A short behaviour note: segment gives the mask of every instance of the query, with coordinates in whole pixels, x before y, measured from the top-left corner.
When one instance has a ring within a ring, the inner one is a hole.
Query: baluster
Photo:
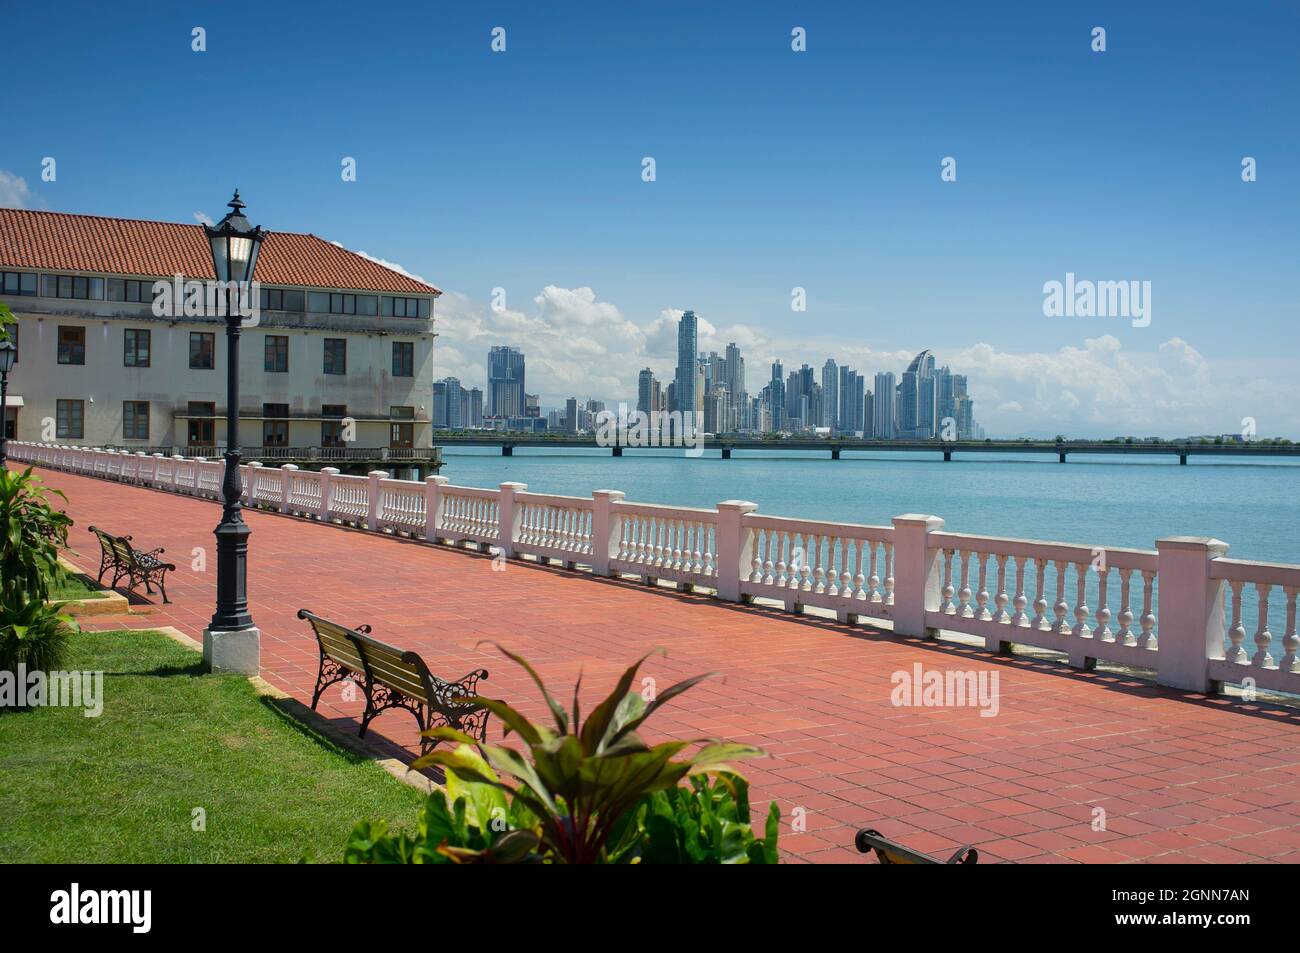
[[[846,598],[852,597],[846,581],[847,575],[846,567],[849,559],[851,541],[847,538],[837,538],[832,537],[828,543],[827,594],[833,598],[842,595]],[[837,541],[840,545],[838,557],[836,557],[835,546]]]
[[[790,589],[799,590],[807,588],[807,579],[809,579],[809,551],[807,547],[810,539],[802,533],[795,533],[794,538],[794,555],[790,557]]]
[[[990,595],[987,589],[987,578],[988,554],[982,553],[977,553],[979,590],[976,596],[978,610],[975,617],[980,620],[985,621],[990,620],[992,616],[988,609]]]
[[[1131,578],[1133,570],[1129,568],[1119,568],[1119,573],[1121,581],[1121,595],[1120,600],[1121,610],[1117,618],[1120,624],[1120,628],[1115,637],[1117,643],[1125,645],[1136,645],[1136,638],[1132,630],[1133,614],[1131,607]]]
[[[881,588],[881,579],[878,573],[878,551],[877,546],[873,541],[869,553],[869,578],[867,582],[869,587],[869,600],[874,603],[884,603],[884,594]]]
[[[1258,626],[1254,639],[1257,651],[1250,661],[1253,666],[1261,668],[1273,668],[1273,660],[1269,650],[1273,635],[1269,632],[1268,611],[1269,598],[1272,588],[1271,584],[1261,583],[1256,583],[1255,588],[1258,600]]]
[[[1279,660],[1278,667],[1282,672],[1297,672],[1297,650],[1300,646],[1300,637],[1297,633],[1296,617],[1297,603],[1297,589],[1293,587],[1285,587],[1284,592],[1286,600],[1286,627],[1282,642],[1285,652],[1283,658]]]
[[[993,616],[994,621],[1001,623],[1009,622],[1009,614],[1006,609],[1010,598],[1006,590],[1006,567],[1008,556],[1004,554],[996,554],[997,566],[997,579],[996,594],[994,599],[996,610]]]
[[[1016,565],[1016,578],[1015,587],[1016,595],[1013,603],[1015,613],[1011,620],[1011,624],[1018,626],[1028,626],[1028,620],[1025,612],[1028,602],[1024,587],[1024,581],[1026,557],[1018,555],[1015,559]]]
[[[1071,632],[1073,636],[1083,638],[1091,637],[1091,630],[1087,624],[1087,620],[1091,612],[1090,608],[1086,605],[1086,593],[1087,569],[1090,563],[1074,563],[1077,584],[1076,593],[1076,603],[1074,614],[1077,623]]]
[[[955,592],[952,582],[952,572],[953,550],[949,548],[942,549],[943,569],[942,602],[939,610],[946,614],[955,614],[955,608],[952,600]]]
[[[1111,642],[1115,641],[1114,633],[1109,627],[1111,613],[1108,607],[1108,590],[1109,568],[1098,568],[1098,607],[1096,613],[1097,627],[1093,636],[1099,640]]]
[[[869,599],[869,593],[864,590],[865,577],[863,572],[864,566],[864,547],[869,546],[874,553],[875,542],[861,539],[855,542],[853,550],[852,566],[854,570],[853,577],[849,576],[849,565],[846,564],[844,575],[846,589],[848,589],[855,600],[860,599],[865,601]]]
[[[1143,614],[1139,621],[1143,633],[1138,638],[1137,643],[1140,648],[1149,649],[1156,621],[1153,609],[1153,591],[1155,575],[1155,571],[1143,571]]]
[[[1034,561],[1036,569],[1036,597],[1033,605],[1036,613],[1031,626],[1036,629],[1045,630],[1049,627],[1046,618],[1046,612],[1048,605],[1045,595],[1045,575],[1047,560],[1035,557]]]
[[[894,594],[895,582],[893,568],[893,550],[892,543],[886,543],[883,545],[886,568],[885,589],[885,604],[890,605],[894,605]]]
[[[969,575],[969,563],[972,554],[970,550],[964,550],[960,552],[961,564],[960,587],[958,593],[959,602],[957,615],[963,618],[973,617],[974,613],[971,604],[972,593],[968,583]]]
[[[1069,634],[1070,630],[1065,620],[1069,607],[1064,595],[1066,563],[1064,560],[1055,560],[1054,564],[1057,574],[1057,600],[1053,608],[1056,621],[1052,630],[1059,634]]]
[[[824,578],[824,571],[821,560],[821,552],[822,538],[815,534],[809,541],[811,547],[805,577],[805,591],[811,591],[815,593],[821,593],[825,591]]]

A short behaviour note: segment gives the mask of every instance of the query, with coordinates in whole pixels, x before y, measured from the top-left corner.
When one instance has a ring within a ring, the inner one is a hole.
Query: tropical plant
[[[8,326],[15,324],[16,320],[7,304],[0,302],[0,342],[9,340],[10,334]]]
[[[626,670],[611,693],[582,721],[578,699],[581,677],[575,687],[571,714],[552,697],[537,672],[521,657],[502,648],[502,653],[524,668],[543,696],[555,727],[535,723],[503,701],[477,697],[471,699],[502,720],[506,735],[517,734],[525,750],[478,744],[467,735],[447,727],[426,730],[425,737],[457,743],[453,750],[431,752],[413,763],[413,768],[440,765],[448,782],[427,799],[416,835],[389,834],[384,822],[362,822],[353,830],[344,859],[349,862],[408,863],[482,862],[629,863],[658,862],[707,863],[775,863],[779,810],[771,805],[764,839],[755,838],[749,825],[748,785],[727,762],[762,755],[758,748],[703,739],[646,744],[636,732],[653,712],[710,675],[692,677],[669,687],[650,702],[630,689],[647,654]]]
[[[67,545],[67,532],[73,521],[65,513],[50,506],[46,499],[51,493],[66,499],[61,491],[45,489],[40,478],[29,468],[22,473],[0,469],[0,607],[13,610],[33,601],[44,602],[49,598],[50,580],[58,570],[58,547]]]
[[[447,768],[445,786],[432,792],[422,808],[414,837],[403,833],[390,834],[385,821],[362,821],[354,828],[345,850],[345,864],[443,864],[460,863],[509,864],[540,860],[536,850],[540,841],[532,830],[536,822],[520,801],[509,805],[504,791],[492,784],[464,781],[453,769]],[[473,748],[463,744],[457,751],[465,764],[473,764],[486,777],[497,778],[491,768]]]
[[[16,671],[19,664],[24,664],[27,670],[52,671],[59,669],[70,637],[78,631],[78,626],[70,616],[61,614],[57,607],[37,600],[17,605],[0,605],[0,671]]]
[[[747,780],[736,774],[721,772],[714,777],[691,776],[689,786],[676,786],[648,795],[624,820],[627,829],[615,833],[614,841],[623,846],[616,859],[655,864],[777,864],[777,841],[779,832],[780,812],[775,802],[771,803],[766,822],[765,838],[756,838],[751,827]]]

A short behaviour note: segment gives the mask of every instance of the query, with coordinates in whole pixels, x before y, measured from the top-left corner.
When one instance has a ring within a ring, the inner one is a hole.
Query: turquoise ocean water
[[[726,498],[750,500],[765,514],[886,525],[895,514],[922,513],[942,516],[950,531],[1066,542],[1092,546],[1154,549],[1156,538],[1174,535],[1214,536],[1231,544],[1231,557],[1300,564],[1300,462],[1231,462],[1193,458],[1183,467],[1173,457],[1080,456],[1060,465],[1053,456],[971,455],[946,462],[931,454],[847,454],[836,462],[826,453],[739,451],[728,461],[713,452],[692,460],[679,451],[627,450],[622,458],[612,458],[609,451],[517,448],[509,459],[494,448],[447,448],[442,473],[455,484],[492,487],[504,481],[524,482],[534,491],[583,496],[598,488],[623,490],[630,501],[709,507]]]

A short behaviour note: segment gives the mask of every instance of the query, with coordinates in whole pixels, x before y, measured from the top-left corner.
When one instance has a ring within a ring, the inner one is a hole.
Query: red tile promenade
[[[758,815],[776,798],[787,821],[780,843],[791,860],[855,862],[854,830],[868,824],[916,849],[943,856],[964,843],[979,847],[982,862],[1300,862],[1300,718],[1294,712],[1165,692],[1140,682],[1023,659],[998,659],[964,646],[895,638],[886,632],[719,603],[710,599],[518,563],[493,572],[491,559],[418,543],[251,511],[250,608],[263,633],[263,677],[308,702],[318,666],[314,639],[294,614],[301,606],[350,624],[371,623],[377,637],[420,652],[436,673],[455,677],[476,666],[491,669],[484,690],[542,716],[535,690],[519,670],[479,641],[496,640],[533,661],[558,697],[568,699],[581,668],[585,711],[630,661],[655,646],[667,649],[643,670],[662,688],[685,676],[716,669],[721,676],[690,691],[652,719],[648,735],[713,736],[759,744],[771,757],[746,764]],[[87,525],[133,535],[141,546],[163,546],[178,566],[169,583],[172,606],[139,606],[127,627],[171,624],[197,639],[212,612],[215,563],[212,534],[220,509],[210,502],[46,470],[46,481],[68,493],[77,550],[71,561],[94,572],[99,558]],[[983,718],[977,708],[893,707],[890,674],[918,663],[928,669],[996,670],[1000,678],[1000,712]],[[400,711],[379,716],[371,732],[408,747],[416,740],[413,720]],[[362,705],[343,702],[337,685],[322,703],[322,713],[352,725]],[[206,550],[206,572],[190,568],[194,547]],[[792,832],[788,820],[801,808],[805,832]],[[1105,809],[1105,831],[1092,830],[1095,808]],[[124,628],[120,617],[95,623],[98,628]]]

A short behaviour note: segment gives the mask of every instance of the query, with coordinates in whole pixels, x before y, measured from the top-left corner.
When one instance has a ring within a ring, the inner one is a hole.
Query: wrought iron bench
[[[417,653],[396,648],[372,637],[370,626],[364,625],[351,629],[302,609],[296,615],[310,623],[317,639],[320,653],[320,667],[311,705],[315,711],[324,689],[341,681],[361,679],[366,705],[358,734],[363,738],[372,719],[389,708],[402,708],[414,714],[422,732],[434,727],[450,726],[482,742],[486,740],[488,712],[484,707],[461,700],[477,695],[477,682],[488,677],[486,669],[474,670],[457,681],[449,682],[434,676]],[[424,737],[421,747],[422,754],[437,743]]]
[[[856,833],[855,844],[860,853],[868,853],[874,850],[880,864],[975,864],[979,861],[977,848],[967,846],[959,849],[945,862],[940,861],[925,854],[912,850],[885,838],[873,829],[861,829]]]
[[[116,588],[119,580],[126,577],[128,591],[132,591],[143,581],[147,592],[153,594],[153,584],[157,583],[165,604],[169,602],[165,587],[165,577],[167,572],[175,570],[175,565],[163,562],[160,557],[164,549],[160,548],[146,552],[133,548],[131,536],[115,536],[90,525],[89,531],[97,537],[101,550],[101,563],[96,581],[102,584],[104,575],[111,568],[113,572],[110,588]]]

